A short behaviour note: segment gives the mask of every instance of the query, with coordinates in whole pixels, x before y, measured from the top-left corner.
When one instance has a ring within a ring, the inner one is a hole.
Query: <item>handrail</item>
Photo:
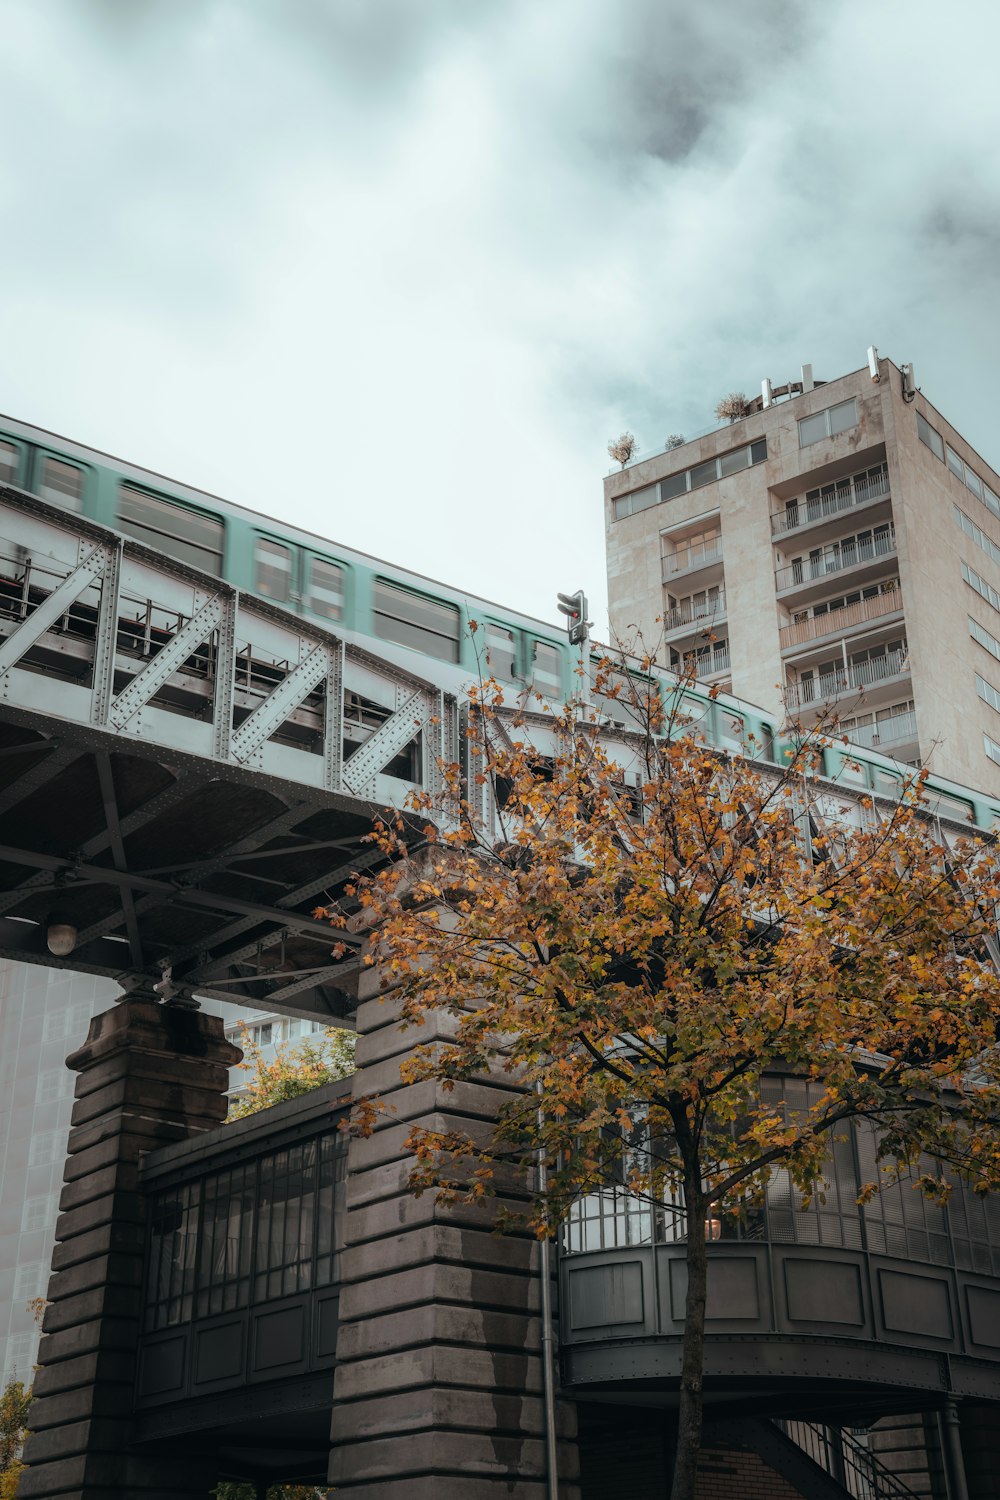
[[[915,739],[917,735],[916,715],[912,710],[866,725],[846,728],[842,731],[852,743],[869,748],[876,748]]]
[[[854,476],[849,477],[849,488],[837,491],[831,495],[805,500],[797,499],[786,506],[785,510],[771,514],[771,528],[773,537],[783,535],[812,523],[883,498],[888,498],[890,494],[888,475],[884,473],[879,480],[859,480]]]
[[[857,544],[843,546],[835,556],[822,556],[815,560],[807,558],[800,559],[775,571],[776,586],[779,591],[845,571],[864,562],[894,554],[896,550],[896,540],[894,526],[890,526],[887,532],[872,537]]]
[[[908,651],[893,651],[867,661],[850,664],[846,673],[842,668],[807,680],[788,684],[787,690],[789,702],[797,706],[819,702],[855,690],[861,690],[875,683],[899,675],[907,669]]]
[[[683,549],[664,557],[664,576],[668,577],[697,566],[708,565],[722,558],[723,548],[721,537],[714,545]]]
[[[781,627],[779,633],[781,649],[805,643],[824,635],[838,632],[860,623],[903,610],[902,593],[898,585],[893,589],[888,589],[868,599],[863,599],[839,609]]]
[[[671,630],[689,624],[704,622],[711,623],[725,618],[726,612],[725,590],[721,589],[715,599],[696,604],[690,600],[680,605],[670,607],[665,612],[663,622],[665,630]]]
[[[863,1444],[848,1429],[832,1428],[819,1423],[802,1420],[773,1419],[776,1427],[832,1478],[837,1481],[854,1500],[914,1500],[914,1493]]]

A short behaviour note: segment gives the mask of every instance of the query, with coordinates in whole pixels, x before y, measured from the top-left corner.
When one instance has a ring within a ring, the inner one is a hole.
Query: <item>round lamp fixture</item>
[[[48,920],[46,936],[47,947],[52,956],[65,957],[72,953],[76,945],[78,930],[63,914],[53,914]]]

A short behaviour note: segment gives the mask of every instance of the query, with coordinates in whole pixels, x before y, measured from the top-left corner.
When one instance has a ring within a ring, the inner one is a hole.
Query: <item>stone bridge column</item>
[[[66,1061],[78,1075],[54,1254],[25,1457],[28,1467],[21,1478],[17,1497],[58,1497],[62,1500],[203,1500],[216,1479],[195,1460],[144,1455],[130,1450],[136,1354],[141,1325],[146,1241],[145,1203],[138,1185],[139,1158],[147,1151],[216,1127],[226,1116],[228,1069],[241,1055],[223,1036],[221,1019],[196,1010],[159,1004],[154,994],[137,992],[93,1020],[86,1043]]]
[[[343,1500],[547,1500],[537,1244],[529,1235],[497,1237],[490,1234],[491,1207],[438,1207],[431,1192],[415,1199],[406,1187],[410,1161],[403,1145],[411,1124],[489,1123],[506,1092],[502,1085],[461,1084],[448,1093],[435,1083],[402,1086],[399,1064],[420,1043],[446,1032],[448,1018],[434,1018],[425,1028],[400,1029],[398,1002],[376,998],[373,973],[359,1005],[356,1096],[378,1091],[394,1112],[368,1140],[351,1140],[348,1153],[346,1248],[343,1260],[329,1479]],[[560,1500],[579,1500],[574,1406],[560,1401]]]

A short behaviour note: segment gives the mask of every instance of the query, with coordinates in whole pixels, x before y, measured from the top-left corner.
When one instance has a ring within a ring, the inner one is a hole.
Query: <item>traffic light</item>
[[[581,590],[571,594],[558,593],[558,610],[567,616],[567,629],[569,642],[573,645],[583,645],[588,638],[587,601],[585,593]]]

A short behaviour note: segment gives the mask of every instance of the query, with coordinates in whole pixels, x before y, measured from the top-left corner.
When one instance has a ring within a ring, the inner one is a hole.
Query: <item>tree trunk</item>
[[[677,1424],[675,1463],[670,1500],[694,1500],[702,1432],[704,1344],[707,1274],[705,1204],[702,1195],[700,1177],[686,1184],[687,1222],[687,1286],[682,1366]]]

